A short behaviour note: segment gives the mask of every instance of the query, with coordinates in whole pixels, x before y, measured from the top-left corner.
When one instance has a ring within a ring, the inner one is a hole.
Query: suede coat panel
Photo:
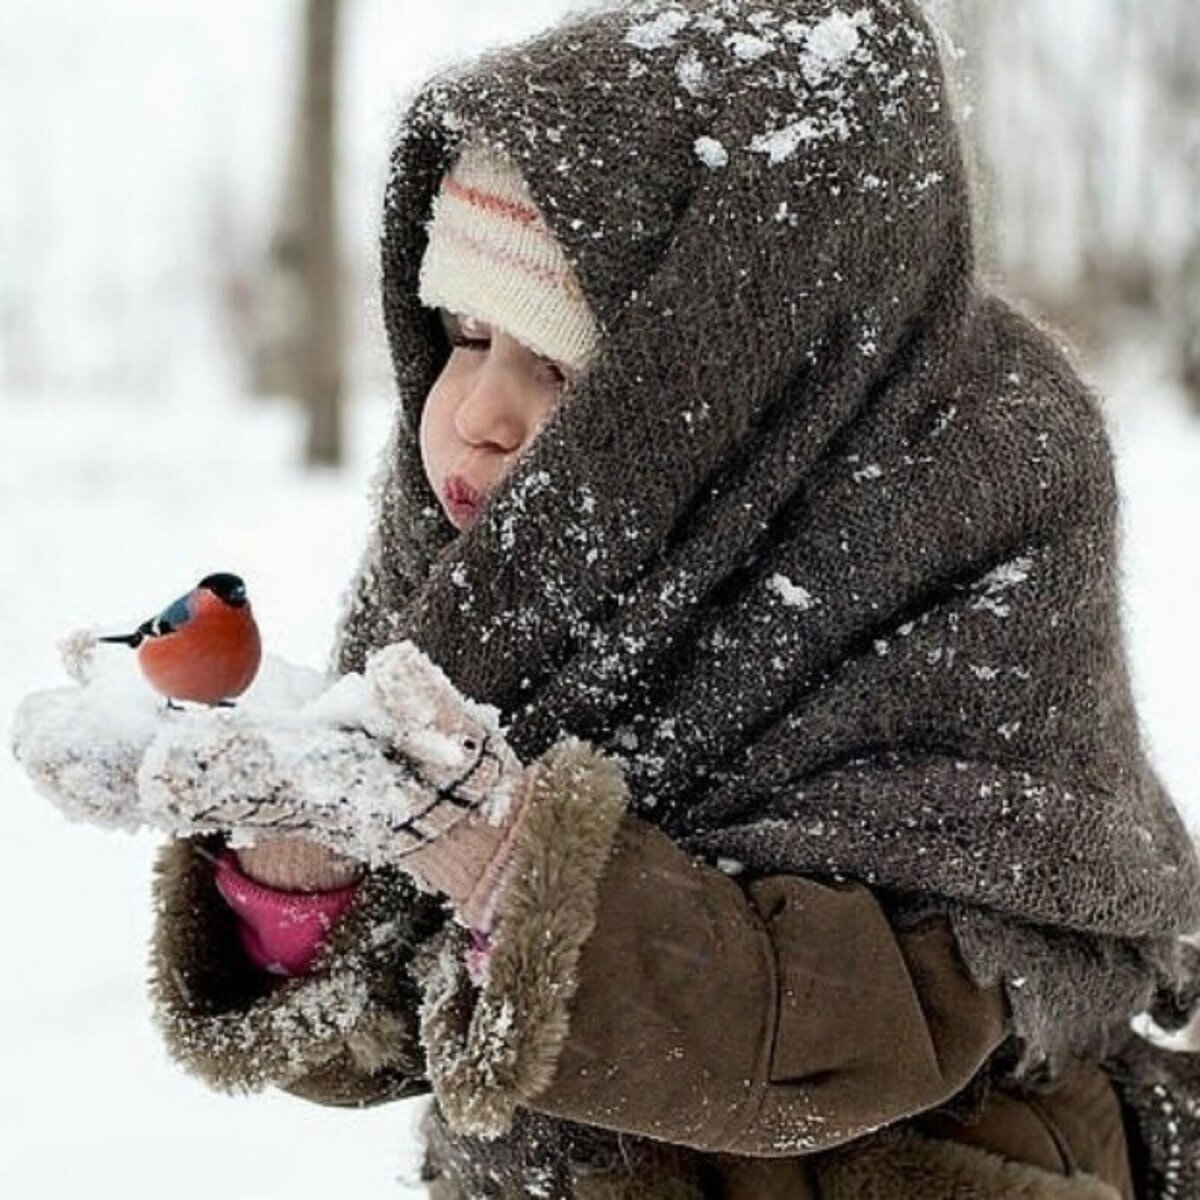
[[[621,774],[586,744],[569,739],[548,751],[514,847],[513,875],[499,909],[490,970],[477,989],[462,965],[466,936],[452,925],[420,947],[412,969],[422,988],[421,1037],[435,1100],[425,1122],[429,1182],[462,1200],[677,1194],[736,1200],[750,1196],[897,1195],[952,1195],[1134,1200],[1120,1103],[1103,1069],[1089,1063],[1070,1075],[1044,1100],[990,1086],[979,1066],[1007,1035],[1003,988],[978,989],[966,974],[947,920],[936,914],[901,933],[894,932],[875,894],[865,884],[826,884],[792,875],[766,876],[743,885],[692,857],[652,824],[625,812]]]
[[[1200,1194],[1200,1059],[1155,1049],[1130,1033],[1129,1016],[1148,1008],[1167,1029],[1181,1026],[1200,1000],[1200,955],[1179,937],[1200,926],[1200,868],[1178,813],[1145,759],[1132,700],[1118,609],[1116,493],[1109,446],[1096,400],[1052,340],[982,287],[975,274],[966,176],[934,36],[908,0],[647,0],[584,12],[540,36],[437,76],[410,102],[395,145],[383,240],[384,308],[399,393],[397,419],[379,483],[376,532],[353,591],[337,658],[342,669],[360,668],[368,650],[403,636],[414,639],[467,694],[501,708],[517,753],[532,759],[567,732],[590,740],[622,761],[635,812],[698,857],[737,859],[752,877],[778,872],[871,885],[899,927],[944,914],[976,984],[1001,983],[1013,1015],[1010,1044],[994,1065],[1003,1077],[1047,1087],[1078,1057],[1107,1062],[1136,1115],[1145,1195]],[[421,469],[416,433],[422,404],[449,351],[436,319],[416,298],[433,192],[467,135],[482,136],[517,161],[602,325],[605,345],[469,530],[459,536],[444,517]]]

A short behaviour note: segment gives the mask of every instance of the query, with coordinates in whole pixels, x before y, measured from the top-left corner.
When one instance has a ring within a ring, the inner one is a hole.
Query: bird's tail
[[[134,631],[132,634],[103,636],[96,639],[100,642],[126,645],[132,648],[137,648],[143,640],[143,633]]]

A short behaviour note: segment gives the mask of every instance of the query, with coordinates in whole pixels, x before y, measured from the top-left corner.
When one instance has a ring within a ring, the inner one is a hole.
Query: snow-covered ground
[[[94,1197],[206,1199],[218,1188],[241,1198],[402,1195],[396,1179],[416,1169],[411,1127],[422,1099],[358,1113],[321,1108],[278,1094],[232,1099],[212,1093],[169,1063],[150,1024],[144,986],[150,919],[147,888],[154,836],[112,834],[65,822],[33,789],[5,753],[0,756],[0,835],[8,849],[3,877],[6,965],[0,1012],[7,1038],[0,1092],[0,1186],[6,1195],[49,1197],[66,1188],[65,1160]],[[75,626],[140,620],[212,569],[236,570],[248,580],[269,648],[296,662],[322,665],[344,585],[354,566],[367,522],[366,485],[388,421],[386,401],[362,402],[355,411],[351,465],[341,473],[306,475],[296,469],[301,426],[290,409],[209,398],[156,405],[0,403],[0,663],[0,717],[6,727],[21,695],[63,679],[54,641]],[[1192,603],[1200,591],[1200,558],[1194,551],[1200,520],[1200,430],[1143,355],[1129,354],[1116,362],[1111,413],[1125,496],[1127,618],[1141,710],[1157,762],[1193,826],[1200,829],[1200,741],[1194,729],[1200,644]]]

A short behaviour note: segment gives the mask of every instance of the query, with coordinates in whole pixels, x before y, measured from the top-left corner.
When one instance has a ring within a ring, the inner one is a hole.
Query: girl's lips
[[[456,474],[448,477],[445,484],[445,494],[447,499],[453,503],[464,505],[477,506],[480,499],[479,491],[468,482],[463,476]]]
[[[480,492],[460,475],[451,475],[445,482],[443,495],[447,506],[453,516],[460,522],[468,521],[474,517],[478,509],[481,498]]]

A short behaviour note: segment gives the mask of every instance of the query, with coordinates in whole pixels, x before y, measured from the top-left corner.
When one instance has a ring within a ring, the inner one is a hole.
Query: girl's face
[[[529,446],[557,404],[571,376],[567,368],[537,354],[507,334],[483,322],[438,309],[453,351],[425,401],[419,431],[422,461],[428,479],[451,523],[460,531],[473,524],[488,496]]]

